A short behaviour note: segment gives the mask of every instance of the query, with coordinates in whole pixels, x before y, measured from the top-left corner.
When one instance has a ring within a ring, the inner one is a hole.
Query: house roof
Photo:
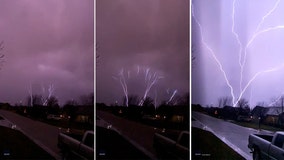
[[[260,115],[264,116],[271,115],[277,116],[282,113],[282,107],[265,107],[257,106],[253,109],[252,114],[255,115]]]
[[[282,113],[282,107],[269,107],[268,112],[267,110],[266,115],[278,115]]]
[[[77,112],[75,113],[85,115],[90,115],[94,114],[94,106],[79,106]]]

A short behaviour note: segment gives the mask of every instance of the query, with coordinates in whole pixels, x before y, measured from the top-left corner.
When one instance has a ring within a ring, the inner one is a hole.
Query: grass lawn
[[[257,129],[259,129],[258,123],[250,122],[244,122],[232,121],[232,123],[245,127]],[[284,131],[283,129],[279,128],[266,125],[262,124],[260,125],[260,129],[272,131],[272,132],[279,131]]]
[[[54,158],[24,135],[19,131],[11,129],[6,127],[0,126],[0,159],[54,159]]]
[[[203,159],[201,160],[210,159],[222,159],[239,160],[244,159],[244,158],[233,150],[214,135],[212,133],[198,128],[192,127],[192,159]]]

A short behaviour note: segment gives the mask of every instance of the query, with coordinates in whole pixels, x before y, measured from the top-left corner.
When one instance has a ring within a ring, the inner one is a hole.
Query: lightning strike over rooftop
[[[249,69],[247,65],[248,61],[247,57],[248,51],[254,42],[264,36],[270,35],[274,31],[279,31],[284,29],[284,24],[280,22],[271,26],[265,27],[266,22],[271,19],[275,17],[276,12],[280,8],[281,2],[280,0],[274,1],[272,5],[270,4],[268,8],[261,18],[259,22],[256,24],[256,28],[253,32],[252,36],[246,41],[240,39],[240,34],[247,34],[241,30],[236,31],[236,24],[241,22],[236,22],[236,18],[240,11],[239,9],[244,6],[236,6],[237,2],[241,2],[236,0],[232,0],[231,19],[231,32],[233,36],[237,43],[233,45],[238,49],[230,54],[237,54],[234,52],[238,52],[238,61],[240,74],[235,74],[235,76],[238,75],[234,80],[239,79],[239,93],[236,89],[236,85],[233,84],[232,78],[228,71],[225,70],[224,62],[220,60],[216,54],[215,48],[213,49],[212,45],[213,44],[209,45],[207,38],[205,40],[204,31],[206,28],[206,34],[207,34],[213,31],[208,26],[204,26],[205,24],[200,23],[200,17],[196,17],[195,3],[194,2],[198,3],[200,2],[194,1],[192,5],[192,17],[200,33],[199,34],[200,41],[202,45],[212,57],[219,70],[222,74],[228,88],[229,88],[232,99],[233,106],[237,105],[239,100],[242,99],[246,91],[259,76],[262,75],[273,72],[277,72],[283,68],[283,63],[277,65],[277,64],[272,67],[268,69],[261,69],[250,76],[249,75],[245,75],[244,71]],[[250,54],[257,54],[256,52],[250,51]],[[244,75],[248,80],[244,81]],[[220,54],[220,48],[217,53]],[[239,26],[243,27],[242,24],[239,24]],[[224,3],[223,1],[218,4]],[[223,22],[229,22],[228,20]],[[230,3],[229,1],[225,3]]]

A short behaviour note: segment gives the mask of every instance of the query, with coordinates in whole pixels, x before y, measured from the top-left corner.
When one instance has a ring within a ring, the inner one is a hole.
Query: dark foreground
[[[236,160],[240,160],[244,159],[244,158],[233,150],[219,139],[210,132],[206,131],[203,130],[198,128],[192,127],[192,159],[200,159],[204,160],[209,159],[225,159]]]
[[[41,148],[34,143],[28,138],[20,132],[9,128],[0,126],[0,149],[1,153],[0,158],[1,160],[4,159],[54,159],[53,157]]]
[[[96,127],[96,159],[150,159],[146,155],[137,149],[131,144],[117,133],[112,130],[100,127]]]

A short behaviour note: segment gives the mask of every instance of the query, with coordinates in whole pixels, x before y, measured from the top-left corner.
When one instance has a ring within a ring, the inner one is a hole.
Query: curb
[[[241,150],[241,149],[233,144],[228,140],[224,137],[221,136],[216,133],[209,127],[205,125],[196,118],[194,116],[194,118],[202,127],[201,129],[208,131],[212,133],[217,137],[231,148],[236,152],[246,159],[248,160],[252,159],[252,157],[246,153]],[[192,127],[194,127],[193,125]]]
[[[29,138],[31,140],[36,144],[47,152],[57,160],[61,160],[62,159],[60,155],[57,154],[43,144],[41,142],[29,135],[19,127],[17,126],[14,128],[19,131]],[[3,118],[11,124],[15,124],[13,123],[6,118],[6,117],[1,114],[0,114]]]
[[[95,116],[101,119],[99,120],[106,124],[108,124],[107,128],[110,129],[114,130],[116,132],[121,136],[124,138],[138,149],[146,155],[151,159],[153,160],[157,160],[157,157],[151,153],[143,147],[128,137],[122,134],[119,130],[114,127],[108,122],[102,119],[101,117],[97,116]]]

